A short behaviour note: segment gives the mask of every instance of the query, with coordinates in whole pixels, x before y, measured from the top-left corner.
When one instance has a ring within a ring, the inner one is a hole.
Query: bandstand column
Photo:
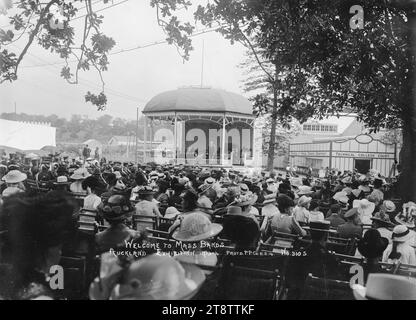
[[[177,115],[175,111],[174,122],[174,144],[175,160],[175,166],[177,163],[177,155],[178,151],[177,144]]]
[[[226,116],[225,113],[223,118],[222,135],[222,139],[221,156],[221,164],[224,165],[225,165],[225,148],[226,132],[225,130],[226,126]]]
[[[145,164],[147,159],[146,153],[147,151],[147,117],[148,116],[144,115],[144,149],[143,147],[144,152],[144,156],[143,160]]]

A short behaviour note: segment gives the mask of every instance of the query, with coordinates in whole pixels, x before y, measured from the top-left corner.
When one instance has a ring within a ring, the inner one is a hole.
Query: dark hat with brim
[[[325,232],[329,232],[333,233],[337,232],[335,230],[331,230],[330,227],[331,225],[329,221],[325,220],[323,221],[311,221],[309,224],[309,230],[314,231]]]
[[[380,232],[375,229],[369,229],[364,235],[364,236],[358,243],[357,249],[364,257],[371,258],[376,258],[382,256],[383,252],[387,247],[389,243],[388,239],[384,237],[381,237]]]
[[[381,219],[382,218],[375,217],[371,217],[373,218],[369,218],[373,221],[379,224],[379,225],[384,227],[391,228],[395,226],[395,224],[389,221]]]

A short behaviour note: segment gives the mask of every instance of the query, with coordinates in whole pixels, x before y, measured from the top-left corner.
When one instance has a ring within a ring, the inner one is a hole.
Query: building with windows
[[[400,149],[400,144],[385,140],[386,130],[375,134],[370,134],[367,128],[361,123],[357,119],[353,114],[352,116],[332,117],[321,120],[316,120],[312,119],[303,124],[301,134],[291,141],[289,148],[289,166],[304,169],[312,168],[316,173],[320,170],[335,170],[340,171],[357,169],[359,173],[367,173],[369,169],[375,169],[383,175],[387,177],[394,174],[394,164],[398,156]]]

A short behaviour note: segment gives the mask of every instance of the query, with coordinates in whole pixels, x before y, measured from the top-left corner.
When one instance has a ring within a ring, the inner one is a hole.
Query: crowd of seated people
[[[392,283],[402,286],[400,275],[416,281],[416,234],[415,230],[416,204],[391,197],[385,180],[379,175],[352,172],[320,178],[291,176],[276,172],[261,172],[179,165],[138,164],[92,160],[74,161],[57,157],[51,163],[38,166],[25,164],[18,160],[3,160],[1,169],[0,246],[0,299],[308,299],[314,291],[320,298],[335,299],[338,291],[340,298],[349,299],[360,298],[371,273],[393,274]],[[363,269],[363,279],[350,287],[352,265]],[[65,274],[63,285],[50,286],[53,281],[59,284],[53,266],[62,266]]]

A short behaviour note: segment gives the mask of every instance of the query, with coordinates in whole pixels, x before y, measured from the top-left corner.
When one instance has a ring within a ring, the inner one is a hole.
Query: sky
[[[226,90],[244,95],[242,88],[243,72],[238,66],[244,59],[245,48],[239,43],[232,45],[217,32],[209,32],[192,38],[194,50],[191,52],[189,61],[184,62],[173,45],[162,44],[109,56],[109,70],[103,73],[108,101],[106,111],[97,111],[96,107],[84,101],[84,96],[87,91],[100,92],[101,84],[98,74],[94,71],[80,72],[80,85],[70,85],[59,75],[63,64],[59,57],[50,53],[34,43],[23,60],[18,73],[18,80],[12,83],[4,83],[0,85],[0,112],[14,112],[16,107],[17,113],[40,114],[47,115],[54,114],[68,118],[73,114],[80,114],[90,118],[96,118],[104,114],[127,119],[135,119],[137,110],[141,111],[147,102],[157,94],[184,86],[201,85],[202,55],[203,57],[203,85]],[[119,4],[99,12],[105,17],[101,28],[104,34],[113,38],[116,42],[113,52],[153,43],[165,40],[166,36],[157,23],[156,10],[150,6],[150,0],[113,0],[113,4]],[[25,36],[10,46],[19,54],[25,43]],[[77,34],[81,30],[83,19],[78,19],[71,22]],[[179,13],[182,18],[193,22],[192,8],[187,12]],[[0,14],[0,27],[8,26],[8,18]],[[100,9],[111,6],[111,0],[108,4],[96,3],[93,9]],[[194,9],[198,3],[204,4],[206,0],[191,0]],[[80,16],[85,14],[85,9],[78,12]],[[198,25],[197,30],[203,30],[204,26]]]

